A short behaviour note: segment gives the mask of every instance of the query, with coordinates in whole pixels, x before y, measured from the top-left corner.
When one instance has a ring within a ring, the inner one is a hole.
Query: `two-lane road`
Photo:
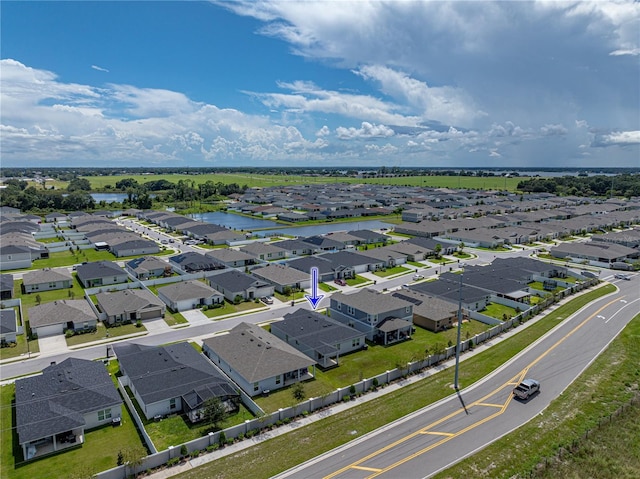
[[[502,367],[480,382],[462,391],[460,397],[454,394],[446,399],[282,474],[280,478],[372,478],[376,477],[409,479],[428,477],[480,449],[525,423],[543,411],[606,347],[640,309],[640,298],[638,292],[640,279],[637,275],[632,281],[616,281],[619,290],[586,306]],[[525,402],[512,399],[511,391],[516,384],[526,376],[541,380],[541,392]]]

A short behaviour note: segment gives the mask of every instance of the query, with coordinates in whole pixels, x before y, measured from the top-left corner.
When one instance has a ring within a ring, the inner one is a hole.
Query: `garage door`
[[[143,312],[140,315],[140,319],[144,320],[147,319],[151,319],[161,317],[162,313],[160,308],[156,309]]]
[[[36,333],[38,337],[46,337],[63,334],[63,324],[57,324],[55,325],[41,326],[36,329]]]

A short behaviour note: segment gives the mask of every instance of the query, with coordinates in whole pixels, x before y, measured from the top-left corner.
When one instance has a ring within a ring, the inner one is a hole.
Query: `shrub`
[[[186,445],[184,443],[180,448],[180,455],[182,456],[186,456],[188,454],[188,450]]]
[[[353,385],[350,385],[349,390],[350,395],[354,395],[356,393],[356,389],[355,385],[351,384]]]
[[[373,378],[372,383],[374,390],[379,386],[379,382],[377,378]]]
[[[224,432],[225,431],[221,431],[219,435],[219,443],[222,447],[226,442],[226,436]]]
[[[170,467],[171,467],[179,463],[180,462],[180,458],[179,458],[175,457],[177,458],[172,458],[167,461],[167,466]]]
[[[69,338],[75,335],[75,331],[72,329],[67,329],[65,332],[65,337],[68,338]]]

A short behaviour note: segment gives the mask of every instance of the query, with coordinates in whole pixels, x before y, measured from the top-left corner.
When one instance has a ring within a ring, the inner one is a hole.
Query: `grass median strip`
[[[277,437],[251,448],[220,459],[183,474],[181,478],[198,478],[202,477],[231,479],[258,478],[267,478],[337,447],[451,394],[453,370],[446,370],[403,388],[399,391],[368,402],[339,414],[333,415],[305,427]],[[484,377],[586,304],[615,290],[615,286],[607,285],[585,294],[562,306],[508,340],[501,342],[482,353],[466,360],[460,372],[460,386],[465,387]],[[290,444],[298,444],[304,447],[291,448]]]

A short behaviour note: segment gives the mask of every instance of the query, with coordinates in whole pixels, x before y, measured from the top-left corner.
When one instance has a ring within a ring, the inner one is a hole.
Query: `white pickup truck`
[[[515,387],[513,391],[513,395],[519,399],[526,400],[534,394],[540,390],[540,385],[539,381],[532,379],[524,379],[519,385]]]

